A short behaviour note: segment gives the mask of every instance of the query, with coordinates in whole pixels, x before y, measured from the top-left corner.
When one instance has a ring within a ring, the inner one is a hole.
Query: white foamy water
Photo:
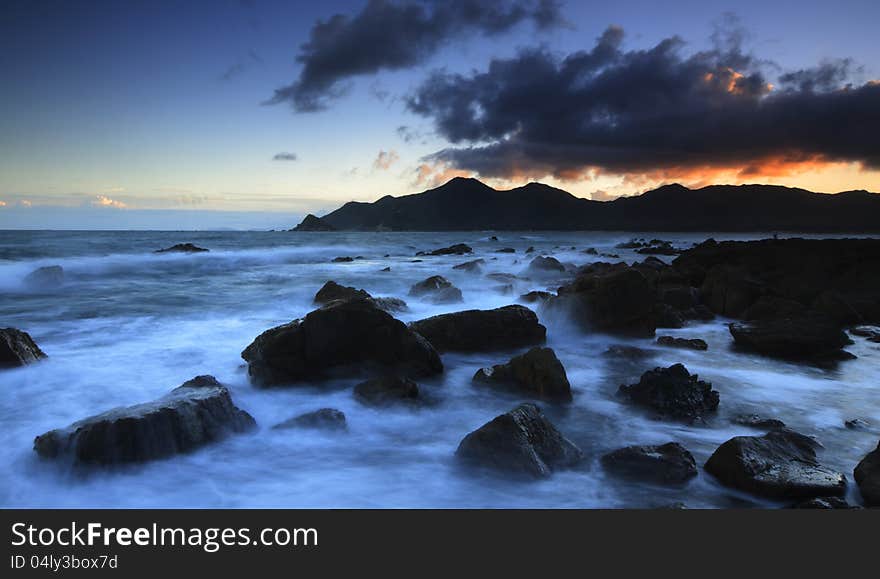
[[[511,294],[485,273],[522,273],[531,257],[522,254],[529,245],[574,266],[605,259],[582,253],[589,246],[631,262],[644,257],[612,246],[633,236],[626,233],[498,233],[499,242],[490,241],[491,233],[348,233],[0,232],[0,327],[16,327],[29,332],[50,358],[42,363],[0,373],[0,507],[653,507],[681,501],[692,507],[769,505],[723,488],[703,473],[684,489],[665,489],[606,477],[597,459],[604,453],[628,444],[681,442],[702,465],[719,443],[735,435],[761,433],[729,423],[730,417],[747,411],[777,418],[824,443],[819,459],[851,476],[853,466],[877,444],[878,431],[845,430],[843,421],[857,417],[880,426],[880,346],[859,339],[848,349],[859,357],[831,372],[732,352],[725,319],[676,330],[659,330],[657,334],[704,338],[710,345],[708,353],[659,348],[650,340],[623,340],[574,328],[566,319],[537,311],[575,391],[572,405],[540,404],[556,425],[585,451],[584,464],[544,481],[529,482],[473,473],[457,465],[453,453],[464,435],[523,400],[471,385],[471,377],[479,367],[503,362],[518,351],[474,355],[444,354],[445,374],[419,383],[439,404],[424,409],[368,408],[355,402],[350,389],[357,380],[322,382],[286,389],[260,390],[250,386],[240,353],[261,331],[308,313],[314,293],[329,279],[368,290],[375,296],[403,297],[411,309],[399,319],[409,321],[438,313],[474,308],[492,308],[514,303],[518,295],[534,289],[555,289],[564,278],[517,279]],[[152,400],[197,374],[212,374],[229,386],[235,403],[256,417],[258,429],[165,461],[83,475],[34,455],[33,436],[114,407]],[[644,370],[679,362],[711,382],[722,395],[718,415],[703,427],[655,421],[614,396],[620,383],[634,383]],[[320,407],[340,408],[348,417],[349,433],[325,433],[306,430],[270,430],[273,424]],[[463,291],[465,304],[437,306],[406,296],[409,286],[433,274],[444,275]],[[66,281],[60,289],[38,292],[25,288],[21,280],[37,266],[63,265]],[[641,362],[624,362],[601,355],[611,344],[626,343],[652,350],[653,356]],[[475,248],[474,256],[413,257],[416,252],[462,242]],[[191,255],[152,254],[153,249],[188,241],[211,249],[211,253]],[[452,269],[453,265],[479,257],[487,261],[482,275]],[[682,248],[709,235],[637,235],[670,239]],[[331,264],[335,256],[363,256],[353,263]],[[515,247],[516,254],[493,253],[500,247]]]

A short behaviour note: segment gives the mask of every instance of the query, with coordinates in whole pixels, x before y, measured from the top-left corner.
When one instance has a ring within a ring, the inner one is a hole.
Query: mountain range
[[[422,192],[398,197],[386,196],[374,202],[349,202],[321,218],[309,214],[295,231],[340,230],[444,231],[465,230],[555,230],[708,231],[746,232],[752,231],[843,232],[859,233],[880,232],[880,195],[861,190],[827,194],[775,185],[714,185],[692,190],[680,184],[665,185],[637,196],[623,197],[610,201],[596,201],[577,197],[563,190],[539,183],[532,183],[509,190],[497,190],[473,178],[456,177],[439,187]]]

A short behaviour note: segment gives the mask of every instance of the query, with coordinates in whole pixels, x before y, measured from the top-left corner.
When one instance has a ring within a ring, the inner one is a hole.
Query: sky
[[[824,192],[863,189],[880,192],[880,51],[880,2],[873,0],[808,1],[740,0],[735,2],[689,1],[398,0],[338,1],[217,0],[209,1],[0,0],[0,228],[139,228],[168,229],[292,227],[307,212],[323,214],[349,200],[368,201],[426,190],[456,175],[474,176],[500,189],[540,180],[587,198],[606,200],[676,181],[694,187],[717,183],[777,183]]]

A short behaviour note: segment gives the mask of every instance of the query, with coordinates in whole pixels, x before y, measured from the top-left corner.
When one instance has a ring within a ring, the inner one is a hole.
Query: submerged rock
[[[463,243],[459,243],[448,247],[436,249],[429,252],[420,252],[416,255],[428,255],[432,256],[451,255],[462,255],[472,253],[473,251],[471,247]]]
[[[50,289],[60,287],[64,282],[64,271],[62,266],[56,265],[51,266],[41,267],[28,274],[24,279],[26,286],[36,289]]]
[[[304,428],[330,430],[347,430],[347,424],[345,414],[341,411],[331,408],[324,408],[310,412],[291,418],[272,427],[274,429]]]
[[[157,250],[153,253],[198,253],[211,251],[208,249],[199,247],[191,243],[183,243],[179,244],[176,244],[167,248]]]
[[[701,339],[691,339],[669,336],[662,336],[657,339],[657,345],[678,348],[704,351],[708,349],[707,343]]]
[[[352,262],[356,259],[350,256],[338,256],[340,257],[336,257],[331,261],[334,263],[350,263]]]
[[[319,304],[325,304],[335,300],[345,300],[363,298],[373,299],[371,295],[363,289],[357,289],[353,287],[341,285],[331,280],[326,282],[316,294],[314,298],[314,303]]]
[[[683,485],[698,474],[694,458],[690,452],[678,443],[671,442],[657,446],[632,446],[619,449],[603,456],[601,461],[606,470],[618,476],[663,485]]]
[[[473,378],[474,383],[485,384],[544,400],[556,402],[570,402],[572,398],[570,385],[564,368],[552,349],[543,347],[536,347],[523,354],[511,358],[508,363],[478,370]]]
[[[440,304],[445,303],[454,303],[463,301],[461,290],[456,287],[450,282],[441,276],[432,276],[412,286],[409,292],[409,296],[419,297],[423,297],[434,303]]]
[[[480,258],[453,266],[453,269],[458,270],[462,270],[470,272],[480,272],[483,265],[485,265],[485,259]]]
[[[583,455],[579,448],[560,433],[535,404],[525,403],[494,419],[466,436],[461,442],[456,452],[459,458],[469,463],[497,470],[541,478],[550,476],[554,470],[572,466],[582,459]]]
[[[711,383],[699,380],[696,374],[691,375],[682,364],[676,364],[667,368],[658,367],[643,374],[637,384],[620,386],[619,392],[634,403],[653,410],[663,417],[681,420],[696,420],[708,413],[716,411],[720,400],[719,392],[712,390]]]
[[[519,299],[527,303],[542,303],[555,296],[554,294],[544,291],[534,290],[536,291],[531,291],[525,294],[521,295]]]
[[[547,256],[538,256],[533,259],[527,268],[528,271],[532,273],[560,272],[564,272],[565,268],[562,263],[557,260],[556,258]]]
[[[420,392],[417,384],[412,380],[394,375],[386,375],[359,383],[354,388],[354,394],[356,399],[363,404],[370,406],[387,406],[400,403],[415,404],[421,402]]]
[[[435,316],[411,323],[410,328],[424,337],[436,348],[441,351],[486,351],[501,350],[543,343],[546,337],[546,328],[540,324],[536,314],[524,306],[513,305],[491,310],[469,310]]]
[[[844,424],[845,428],[853,430],[863,430],[868,428],[869,424],[865,420],[858,418],[853,418],[855,419],[846,420]]]
[[[0,369],[18,367],[36,362],[47,357],[45,353],[41,350],[28,333],[14,328],[0,328]]]
[[[437,352],[426,339],[380,308],[372,300],[357,299],[345,301],[334,301],[310,313],[303,318],[265,331],[242,352],[243,359],[247,361],[249,374],[257,385],[269,386],[293,383],[314,378],[326,377],[334,372],[347,373],[372,369],[399,372],[404,375],[425,376],[442,372],[443,367]]]
[[[515,248],[507,247],[505,248],[498,249],[493,252],[497,253],[514,253],[516,252]]]
[[[853,335],[866,338],[869,342],[880,343],[880,328],[863,326],[861,327],[852,328],[849,332]]]
[[[55,458],[70,456],[76,463],[104,465],[140,462],[164,458],[192,450],[230,434],[243,432],[255,426],[255,421],[249,414],[234,405],[227,389],[211,376],[198,376],[153,402],[115,409],[77,422],[63,429],[53,430],[35,438],[34,449],[42,458]]]
[[[825,320],[810,318],[789,318],[759,321],[748,324],[730,324],[729,330],[737,346],[743,349],[771,357],[797,361],[804,361],[818,364],[854,358],[851,354],[841,349],[851,342],[845,332],[836,325]]]
[[[866,505],[874,507],[880,506],[880,444],[879,442],[877,448],[866,455],[859,463],[854,470],[854,476],[862,496]]]
[[[742,414],[736,416],[731,419],[732,423],[753,428],[770,429],[785,428],[786,426],[783,421],[776,419],[763,417],[756,414]]]
[[[705,465],[705,470],[714,476],[724,485],[767,498],[784,499],[804,499],[814,497],[842,497],[846,490],[846,476],[818,463],[815,450],[818,444],[808,437],[788,429],[776,429],[761,437],[739,436],[725,442],[713,453]]]

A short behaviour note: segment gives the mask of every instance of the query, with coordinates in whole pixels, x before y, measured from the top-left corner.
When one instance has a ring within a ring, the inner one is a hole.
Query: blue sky
[[[572,178],[568,167],[530,168],[528,174],[481,174],[469,159],[439,166],[435,153],[452,146],[448,132],[438,129],[438,112],[416,114],[406,102],[437,68],[466,75],[487,70],[491,59],[513,59],[524,50],[539,48],[559,57],[590,49],[610,24],[623,28],[626,50],[648,49],[674,34],[683,38],[685,55],[710,48],[713,28],[724,22],[741,30],[744,49],[767,64],[766,76],[812,67],[835,57],[853,59],[846,81],[858,86],[880,77],[876,24],[880,19],[880,3],[872,1],[806,2],[759,1],[719,2],[566,2],[558,10],[564,20],[543,30],[527,18],[493,35],[476,29],[439,38],[437,48],[413,65],[346,77],[333,87],[345,92],[318,112],[300,112],[288,102],[267,105],[275,90],[298,81],[302,65],[296,59],[315,24],[338,14],[354,17],[368,4],[362,1],[286,2],[266,0],[197,2],[36,0],[0,2],[0,69],[4,77],[0,94],[0,227],[178,227],[186,210],[186,227],[280,227],[293,225],[304,212],[324,212],[348,200],[369,200],[423,190],[452,174],[474,174],[497,186],[516,186],[527,178],[547,181],[581,196],[603,198],[639,192],[671,179],[695,184],[741,180],[726,164],[723,171],[658,171],[656,167],[577,172]],[[822,158],[774,173],[749,172],[747,180],[778,182],[830,192],[858,188],[880,191],[880,173],[859,161],[874,150],[851,157]],[[293,160],[273,160],[280,153],[290,153]],[[398,34],[391,25],[383,34]]]

